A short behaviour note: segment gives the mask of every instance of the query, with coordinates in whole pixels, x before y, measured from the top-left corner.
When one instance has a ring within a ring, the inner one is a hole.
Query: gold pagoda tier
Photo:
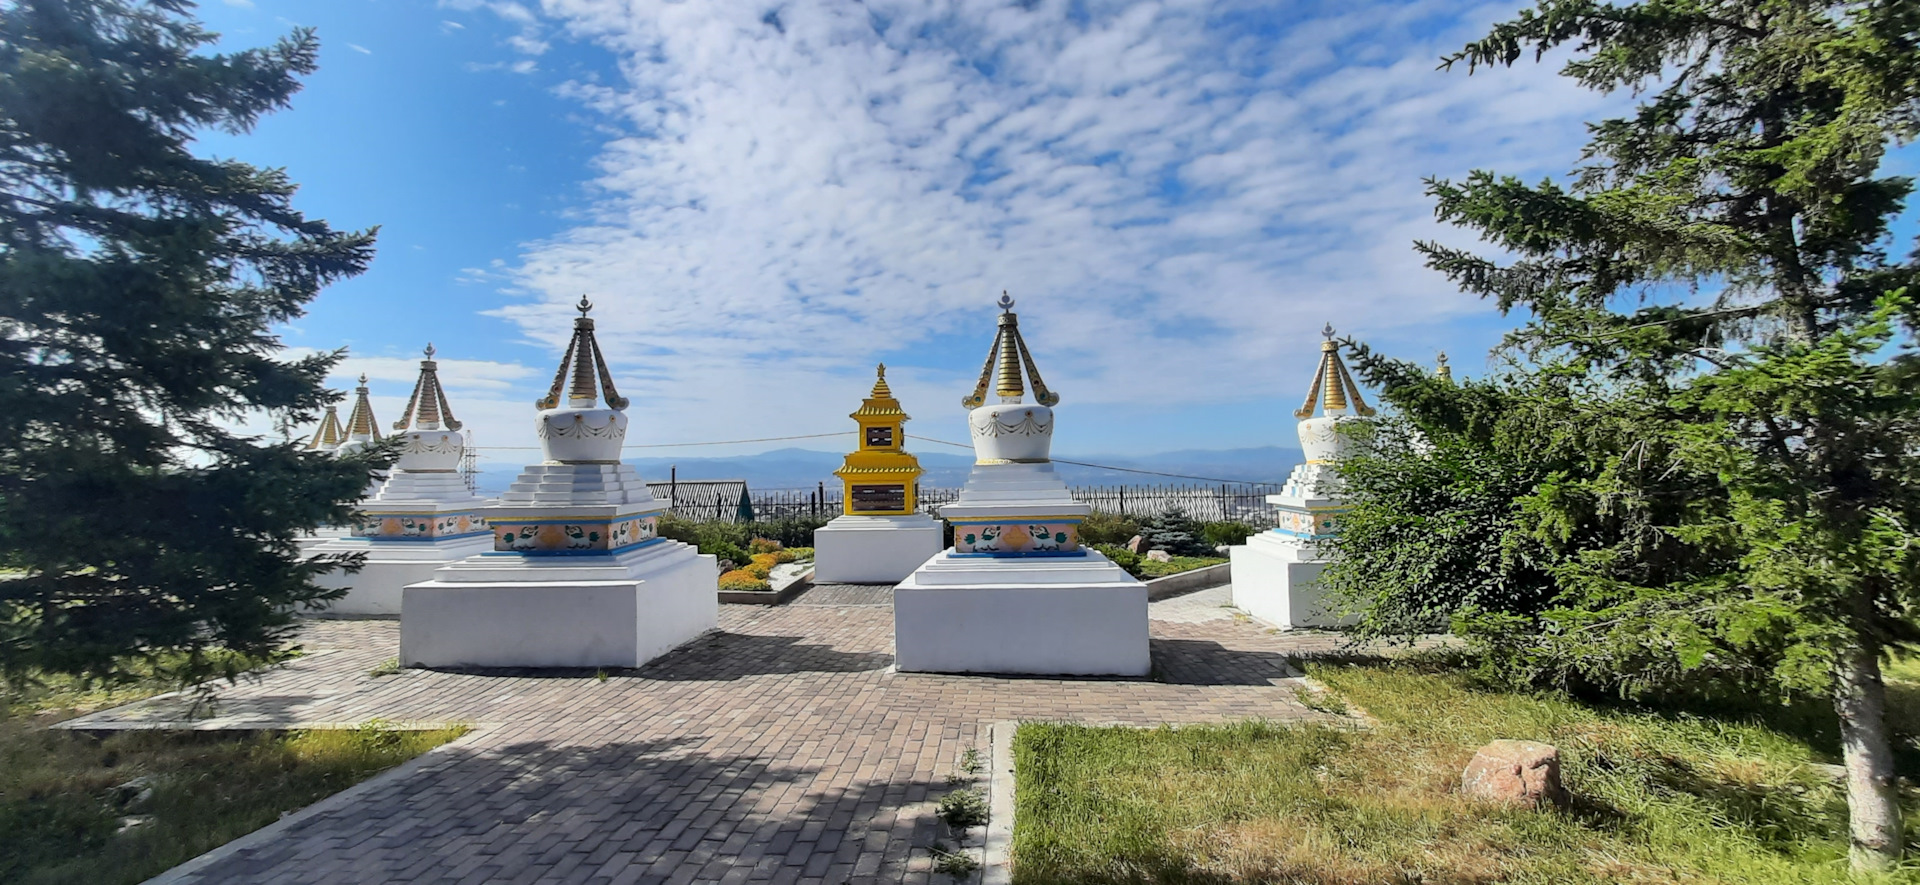
[[[915,456],[903,450],[904,433],[902,426],[909,418],[891,392],[885,378],[885,365],[879,364],[875,386],[859,409],[849,415],[859,424],[860,444],[859,449],[845,457],[843,467],[834,473],[845,482],[844,513],[853,516],[887,516],[913,514],[917,508],[917,479],[923,472]]]

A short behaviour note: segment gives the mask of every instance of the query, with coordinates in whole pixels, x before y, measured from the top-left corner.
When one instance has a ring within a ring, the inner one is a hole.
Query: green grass
[[[157,674],[109,690],[72,680],[50,678],[31,688],[8,690],[0,707],[0,881],[16,885],[101,885],[137,883],[454,738],[466,730],[401,731],[374,722],[359,729],[239,735],[215,732],[126,732],[102,738],[47,728],[52,724],[91,709],[125,703],[173,689],[174,683]],[[154,792],[145,801],[132,801],[138,791],[116,788],[142,777]],[[143,824],[120,833],[124,819],[143,819]]]
[[[1219,557],[1200,557],[1174,556],[1167,562],[1159,562],[1142,557],[1139,563],[1140,577],[1145,578],[1156,578],[1184,572],[1228,562],[1228,559]]]
[[[1320,666],[1309,671],[1335,694],[1379,720],[1370,732],[1258,723],[1148,730],[1028,723],[1016,734],[1015,882],[1030,885],[1061,883],[1455,883],[1706,882],[1711,883],[1920,882],[1920,870],[1856,879],[1845,872],[1845,805],[1840,786],[1808,763],[1832,762],[1821,742],[1747,721],[1599,707],[1562,699],[1476,690],[1463,675],[1408,666]],[[1496,738],[1539,739],[1560,746],[1572,807],[1538,812],[1466,801],[1455,793],[1461,771],[1476,748]]]

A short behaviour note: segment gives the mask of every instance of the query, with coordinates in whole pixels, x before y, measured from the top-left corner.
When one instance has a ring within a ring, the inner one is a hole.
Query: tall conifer
[[[245,132],[262,114],[284,107],[315,64],[318,43],[310,30],[297,31],[269,48],[215,55],[185,0],[21,0],[0,5],[0,672],[17,679],[48,671],[117,677],[139,662],[164,661],[189,682],[218,673],[233,656],[206,653],[213,648],[270,658],[284,641],[293,609],[328,595],[311,580],[338,562],[299,560],[295,538],[304,530],[347,519],[369,478],[370,458],[337,459],[231,429],[246,415],[305,422],[333,397],[321,383],[338,354],[283,360],[274,325],[292,321],[327,283],[362,272],[372,255],[373,231],[340,232],[291,208],[295,186],[281,170],[195,155],[192,140],[202,131]]]
[[[1545,536],[1635,500],[1664,502],[1663,534],[1702,551],[1680,569],[1634,567],[1650,546],[1602,538],[1554,566],[1561,608],[1538,619],[1537,646],[1568,657],[1610,644],[1668,656],[1683,668],[1709,666],[1718,654],[1760,653],[1781,685],[1829,692],[1841,728],[1856,868],[1882,867],[1899,855],[1903,840],[1880,666],[1891,648],[1916,641],[1915,604],[1920,601],[1920,371],[1914,350],[1918,263],[1888,256],[1891,223],[1911,191],[1911,181],[1879,171],[1885,151],[1915,135],[1920,109],[1920,3],[1801,0],[1646,0],[1619,6],[1586,0],[1544,0],[1445,61],[1475,69],[1571,49],[1562,73],[1592,90],[1629,90],[1639,98],[1631,114],[1593,124],[1585,161],[1566,183],[1531,184],[1485,172],[1429,184],[1441,218],[1475,230],[1504,253],[1493,259],[1432,243],[1419,244],[1429,263],[1465,288],[1534,317],[1510,342],[1523,352],[1587,380],[1612,414],[1635,413],[1608,466],[1545,480],[1522,502],[1534,531]],[[1719,480],[1714,494],[1697,494],[1671,480],[1705,475]],[[1592,660],[1622,660],[1616,649]]]

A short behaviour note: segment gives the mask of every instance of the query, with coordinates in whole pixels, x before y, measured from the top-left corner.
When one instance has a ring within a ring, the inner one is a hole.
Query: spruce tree
[[[0,5],[0,673],[15,681],[57,672],[111,679],[156,666],[189,683],[232,670],[236,658],[270,659],[280,652],[296,609],[331,595],[312,580],[339,560],[301,561],[295,540],[304,530],[348,520],[380,455],[339,459],[234,429],[249,415],[303,423],[334,397],[321,383],[338,353],[286,360],[272,329],[297,317],[325,284],[363,271],[372,256],[373,231],[340,232],[291,208],[295,187],[283,171],[194,154],[193,139],[202,131],[246,132],[262,114],[284,107],[316,64],[317,40],[299,30],[269,48],[214,55],[186,0],[21,0]]]
[[[1537,525],[1550,526],[1552,512],[1592,514],[1618,499],[1661,495],[1667,472],[1717,477],[1719,490],[1674,513],[1662,533],[1705,552],[1692,574],[1634,580],[1631,546],[1559,562],[1556,577],[1581,602],[1541,620],[1539,640],[1572,655],[1586,646],[1647,644],[1655,636],[1682,668],[1708,665],[1717,650],[1770,646],[1773,676],[1782,686],[1828,692],[1841,728],[1855,868],[1883,868],[1899,856],[1903,839],[1880,666],[1891,649],[1916,641],[1914,609],[1920,584],[1920,371],[1914,351],[1916,260],[1888,257],[1889,225],[1910,193],[1910,181],[1879,171],[1886,150],[1914,136],[1920,112],[1920,3],[1796,0],[1650,0],[1617,6],[1585,0],[1544,0],[1444,61],[1476,69],[1571,50],[1561,73],[1591,89],[1634,93],[1632,113],[1593,124],[1584,162],[1565,183],[1530,184],[1486,172],[1429,184],[1442,219],[1476,230],[1504,254],[1490,258],[1432,243],[1418,244],[1431,265],[1468,290],[1533,316],[1510,341],[1517,352],[1599,383],[1609,400],[1635,403],[1638,439],[1624,439],[1614,464],[1530,497]]]

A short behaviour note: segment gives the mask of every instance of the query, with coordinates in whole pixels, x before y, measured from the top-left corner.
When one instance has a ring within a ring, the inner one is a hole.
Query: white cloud
[[[352,43],[348,43],[347,46],[351,49],[360,53],[369,55],[373,54],[371,50],[363,46]]]
[[[255,4],[252,0],[224,0],[224,4],[239,8],[253,8]]]
[[[1072,404],[1297,396],[1294,365],[1312,359],[1323,321],[1360,334],[1416,332],[1486,308],[1420,266],[1412,238],[1461,239],[1434,224],[1420,179],[1484,166],[1533,175],[1565,170],[1601,100],[1539,69],[1468,76],[1433,71],[1438,55],[1476,37],[1510,6],[1467,11],[1446,3],[1086,2],[1082,21],[1067,2],[793,0],[778,7],[643,0],[547,0],[541,8],[571,35],[613,51],[623,83],[570,82],[562,94],[600,112],[620,130],[600,151],[594,204],[581,224],[528,248],[517,266],[467,272],[466,279],[504,285],[526,299],[500,312],[557,352],[579,293],[592,292],[603,343],[616,364],[659,395],[648,407],[675,437],[837,429],[837,409],[864,392],[872,362],[894,350],[967,342],[968,356],[897,367],[895,389],[943,406],[963,393],[991,334],[991,298],[1011,289],[1044,373]],[[714,408],[775,384],[790,395],[756,400],[751,410]],[[536,28],[484,0],[442,0]]]

